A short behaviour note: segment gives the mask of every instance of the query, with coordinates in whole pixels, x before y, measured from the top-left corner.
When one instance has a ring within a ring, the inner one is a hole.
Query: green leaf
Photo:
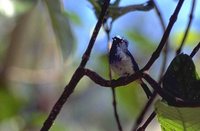
[[[162,131],[198,131],[200,128],[200,116],[199,118],[200,112],[200,107],[194,107],[196,108],[191,107],[191,108],[182,107],[178,107],[170,106],[163,102],[159,100],[160,101],[157,101],[155,105],[155,109],[159,123],[161,124]]]
[[[62,6],[59,0],[43,0],[46,4],[48,8],[48,10],[52,24],[53,29],[58,39],[57,39],[60,44],[63,55],[65,59],[71,54],[75,47],[75,40],[72,33],[69,22],[69,18],[64,11]]]
[[[200,83],[199,78],[196,72],[195,66],[191,57],[186,54],[180,54],[173,59],[168,68],[164,76],[163,81],[163,88],[170,93],[177,97],[181,98],[185,100],[194,100],[199,101],[200,99]]]
[[[185,44],[191,46],[195,46],[199,41],[200,32],[194,30],[190,30],[192,31],[189,31],[186,39]],[[181,43],[185,32],[183,31],[179,32],[175,32],[177,33],[173,34],[172,40],[174,44],[171,45],[176,49],[180,46],[180,42]]]
[[[13,32],[5,36],[10,36],[5,40],[9,39],[9,46],[7,47],[8,43],[4,48],[1,48],[1,51],[6,55],[4,59],[6,59],[5,66],[13,66],[31,68],[37,68],[42,66],[42,68],[51,67],[59,68],[59,66],[63,66],[63,58],[66,60],[73,52],[75,48],[75,42],[69,23],[69,17],[65,13],[61,5],[60,0],[56,1],[52,0],[21,0],[19,1],[13,1],[15,7],[18,14],[24,14],[19,16],[16,22],[13,26],[15,25]],[[5,53],[4,49],[7,49],[7,52]],[[12,26],[7,30],[11,30]],[[1,54],[0,52],[0,57],[2,57]],[[10,25],[10,22],[7,23]]]

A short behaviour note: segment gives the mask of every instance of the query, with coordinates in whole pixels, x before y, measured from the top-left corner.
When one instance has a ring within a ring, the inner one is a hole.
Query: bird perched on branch
[[[125,77],[133,74],[134,72],[139,71],[139,69],[138,65],[135,60],[131,53],[129,52],[128,47],[128,42],[127,40],[122,38],[118,36],[115,36],[113,39],[112,45],[109,54],[109,62],[112,70],[117,74],[122,77]],[[153,94],[151,92],[145,83],[140,78],[140,84],[145,92],[148,98]]]

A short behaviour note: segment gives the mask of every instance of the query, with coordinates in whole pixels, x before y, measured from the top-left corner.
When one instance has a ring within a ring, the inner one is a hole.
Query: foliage
[[[200,81],[198,76],[197,75],[196,71],[195,66],[191,57],[186,54],[180,54],[173,59],[166,72],[163,79],[163,88],[167,91],[175,96],[180,98],[184,100],[195,101],[200,101]]]
[[[200,113],[200,107],[193,108],[191,107],[180,107],[170,106],[164,102],[159,100],[159,101],[156,102],[155,106],[155,110],[157,114],[158,120],[161,125],[162,129],[162,131],[192,131],[199,130],[200,128],[200,119],[198,116]]]
[[[82,34],[79,33],[75,39],[73,33],[79,32],[72,25],[81,27],[85,26],[82,22],[84,19],[72,11],[64,10],[64,4],[59,0],[24,0],[14,1],[10,0],[15,7],[15,15],[11,17],[6,17],[0,11],[0,24],[1,28],[0,35],[0,101],[0,131],[4,125],[1,123],[14,119],[18,125],[19,130],[38,130],[42,125],[47,115],[69,79],[64,80],[64,76],[71,78],[72,72],[74,72],[81,57],[82,52],[77,50],[78,61],[73,55],[77,46],[86,47],[81,44],[86,38],[82,38]],[[111,107],[110,93],[106,88],[99,89],[104,93],[96,92],[89,87],[93,86],[99,88],[99,85],[94,84],[88,79],[84,79],[79,83],[80,89],[74,93],[65,107],[66,109],[58,120],[52,127],[52,130],[70,130],[72,126],[79,126],[78,130],[90,130],[89,126],[96,130],[116,130],[112,123],[114,120]],[[185,54],[181,54],[174,59],[170,65],[164,78],[163,87],[169,92],[182,99],[199,101],[200,97],[200,84],[192,58]],[[155,106],[159,121],[163,130],[192,130],[200,128],[197,123],[199,123],[199,119],[194,116],[199,114],[199,108],[179,108],[174,106],[170,106],[162,101],[158,101]],[[140,112],[146,100],[143,92],[138,83],[134,82],[130,84],[116,89],[117,97],[117,106],[121,112],[119,114],[120,117],[125,114],[127,119],[135,120],[135,116]],[[111,18],[112,22],[133,11],[149,11],[155,7],[151,0],[141,4],[124,6],[120,6],[121,0],[117,0],[110,5],[104,24],[108,24],[107,18]],[[126,35],[136,46],[135,51],[145,55],[141,57],[136,55],[137,58],[147,57],[146,53],[156,50],[156,45],[152,38],[144,36],[142,31],[136,31],[133,29],[126,29]],[[104,52],[99,55],[95,51],[94,55],[90,58],[90,62],[94,71],[104,78],[108,79],[109,66],[107,54]],[[88,0],[93,7],[96,18],[99,18],[102,6],[102,0]],[[193,31],[189,33],[186,43],[195,43],[198,38],[199,32]],[[180,42],[184,32],[179,32],[172,35],[173,46]],[[75,8],[84,14],[83,17],[87,15],[82,8],[77,6],[77,2],[74,2]],[[129,28],[123,24],[116,25],[124,28]],[[86,23],[91,25],[90,19],[86,19]],[[133,20],[141,22],[138,16]],[[111,33],[118,34],[119,32],[112,32],[113,30],[107,34]],[[82,55],[82,59],[90,57]],[[146,26],[140,23],[142,29]],[[75,75],[74,80],[80,79]],[[82,111],[84,118],[81,114],[77,113]],[[122,120],[123,124],[130,126]],[[91,112],[92,109],[98,109],[93,112]],[[168,53],[173,52],[170,48]],[[152,72],[156,75],[159,72]],[[144,62],[142,58],[139,62]],[[160,67],[160,62],[156,67]],[[23,98],[27,98],[25,103]],[[100,99],[98,104],[96,99]],[[151,23],[151,20],[145,22]],[[152,30],[153,33],[158,30]],[[105,119],[99,119],[100,116]],[[163,55],[171,55],[167,53]],[[78,40],[81,40],[78,45]],[[72,122],[66,123],[70,120]],[[115,79],[119,78],[114,76]],[[87,88],[84,88],[86,84]],[[91,110],[87,110],[89,107]]]
[[[178,98],[176,99],[180,99],[192,101],[200,101],[200,81],[198,76],[197,75],[196,71],[195,66],[191,57],[186,54],[180,54],[173,59],[166,72],[163,79],[163,88],[171,94],[172,94]],[[167,102],[161,101],[159,99],[155,105],[155,110],[157,114],[158,120],[161,125],[163,131],[172,131],[170,130],[177,131],[192,131],[197,130],[200,128],[199,124],[200,120],[196,115],[200,114],[199,106],[195,108],[191,107],[176,107],[176,105],[171,106],[169,105],[173,105],[169,102],[165,103]]]

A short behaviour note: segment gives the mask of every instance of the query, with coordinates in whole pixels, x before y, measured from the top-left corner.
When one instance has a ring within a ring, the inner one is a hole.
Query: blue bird
[[[129,52],[128,47],[128,42],[127,40],[122,38],[118,36],[115,36],[113,39],[112,45],[109,54],[109,61],[111,69],[117,74],[121,77],[125,77],[133,74],[134,72],[139,71],[139,69],[138,65],[135,60],[131,53]],[[140,84],[145,92],[148,98],[153,95],[145,83],[144,83],[141,78],[140,82],[141,80]]]

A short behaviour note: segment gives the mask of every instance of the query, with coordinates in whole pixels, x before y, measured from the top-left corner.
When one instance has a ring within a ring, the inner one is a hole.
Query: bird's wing
[[[132,60],[133,66],[134,71],[139,71],[139,67],[131,53],[127,50],[126,54],[129,56],[130,56],[131,60]]]

